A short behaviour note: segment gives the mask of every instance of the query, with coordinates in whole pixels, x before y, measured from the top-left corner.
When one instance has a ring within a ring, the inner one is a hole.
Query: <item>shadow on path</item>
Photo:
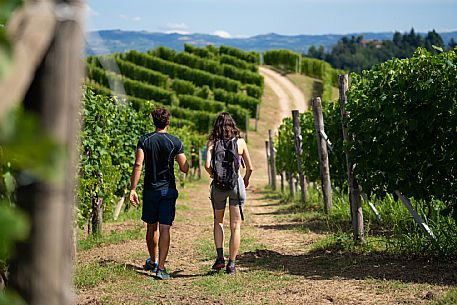
[[[308,254],[294,255],[286,255],[270,250],[255,250],[257,251],[243,253],[238,259],[240,266],[244,266],[252,269],[262,269],[279,271],[283,270],[291,274],[302,276],[309,279],[326,280],[338,278],[362,280],[364,279],[395,280],[410,283],[419,283],[453,285],[457,285],[457,263],[452,263],[440,261],[434,261],[423,259],[407,259],[394,256],[382,255],[373,253],[369,254],[337,253],[326,251],[315,251]]]
[[[138,274],[144,276],[156,278],[155,273],[151,271],[145,271],[144,266],[140,266],[129,263],[120,263],[114,260],[102,260],[97,263],[101,266],[109,266],[122,268],[133,271]],[[214,273],[210,272],[199,274],[181,274],[185,270],[176,270],[170,273],[172,278],[192,278],[210,276]]]

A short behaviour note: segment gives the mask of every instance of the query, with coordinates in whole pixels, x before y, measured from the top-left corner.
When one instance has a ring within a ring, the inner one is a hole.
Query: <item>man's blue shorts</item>
[[[150,190],[143,190],[143,197],[142,220],[149,224],[153,224],[158,222],[161,224],[172,225],[175,217],[176,205],[176,201],[178,197],[178,191],[173,188],[152,191]]]

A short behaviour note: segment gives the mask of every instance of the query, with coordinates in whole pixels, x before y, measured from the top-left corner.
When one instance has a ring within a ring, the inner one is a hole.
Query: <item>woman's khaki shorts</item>
[[[246,198],[246,192],[243,179],[239,174],[238,182],[238,186],[232,190],[226,191],[220,190],[213,186],[211,188],[211,198],[213,209],[218,210],[224,210],[226,206],[227,198],[229,198],[229,204],[235,206],[241,204],[243,208]]]

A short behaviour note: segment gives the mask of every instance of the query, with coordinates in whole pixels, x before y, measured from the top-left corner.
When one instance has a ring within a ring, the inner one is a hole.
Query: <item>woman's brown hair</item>
[[[236,123],[232,117],[228,112],[221,112],[218,116],[215,121],[213,129],[209,136],[209,141],[214,141],[218,139],[231,139],[235,137],[240,139],[240,130],[236,127]]]

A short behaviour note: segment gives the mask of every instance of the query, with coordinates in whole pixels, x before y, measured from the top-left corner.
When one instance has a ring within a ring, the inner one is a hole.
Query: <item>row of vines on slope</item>
[[[457,106],[457,56],[455,51],[443,52],[437,55],[430,55],[425,49],[418,49],[412,58],[400,60],[394,59],[374,67],[369,71],[364,71],[362,76],[353,74],[348,94],[347,111],[351,114],[348,123],[349,132],[353,135],[353,142],[350,146],[342,140],[341,123],[339,106],[335,103],[329,102],[324,103],[324,117],[326,133],[333,144],[329,157],[332,182],[335,187],[343,187],[347,184],[345,150],[351,150],[356,164],[355,173],[358,183],[363,191],[380,202],[391,195],[395,190],[399,190],[417,203],[417,207],[428,220],[431,227],[439,230],[438,238],[443,251],[448,254],[456,253],[457,247],[454,242],[457,237],[456,223],[457,217]],[[319,169],[313,116],[311,111],[301,114],[301,130],[303,141],[303,169],[309,181],[319,181]],[[286,118],[279,129],[279,134],[275,144],[277,149],[276,164],[278,170],[296,174],[295,149],[289,138],[293,135],[291,118]],[[425,241],[418,254],[431,244]],[[441,251],[434,247],[435,252]]]
[[[234,53],[237,57],[220,52],[223,48],[198,48],[187,45],[188,52],[177,53],[173,50],[162,47],[157,48],[146,53],[142,53],[135,51],[98,57],[91,56],[86,59],[88,65],[87,70],[91,86],[100,93],[108,92],[109,88],[120,88],[124,84],[125,94],[119,93],[124,98],[132,100],[137,108],[146,100],[183,109],[194,112],[199,110],[200,114],[193,113],[193,117],[201,115],[206,116],[215,112],[214,109],[230,111],[241,128],[245,130],[245,122],[247,117],[255,117],[263,90],[263,79],[257,72],[257,62],[248,62],[240,55],[252,53],[241,51]],[[203,51],[211,50],[212,57],[211,59],[194,55],[198,50]],[[207,132],[210,126],[201,124],[194,124],[198,132]],[[245,63],[239,67],[230,64]],[[221,102],[225,105],[224,109],[220,108]],[[228,63],[221,63],[222,59]],[[107,66],[110,71],[104,70]],[[203,102],[202,98],[208,100]]]

